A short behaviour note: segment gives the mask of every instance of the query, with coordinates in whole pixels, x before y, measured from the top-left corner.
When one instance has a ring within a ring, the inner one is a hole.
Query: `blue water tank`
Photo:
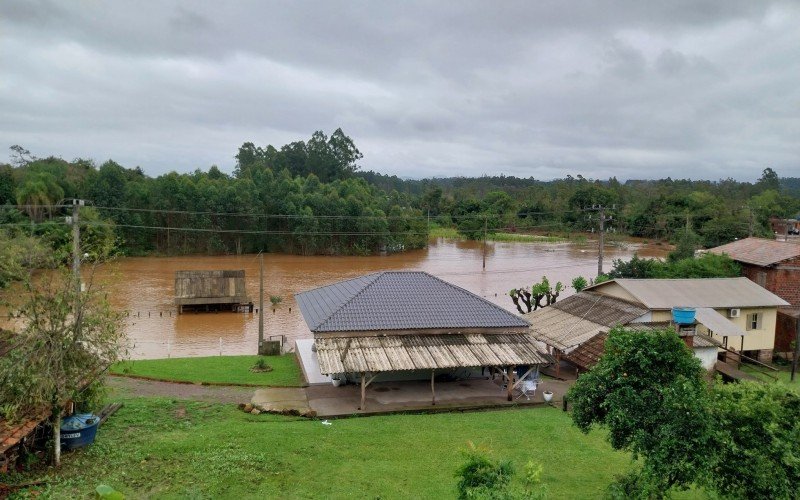
[[[62,449],[66,450],[70,450],[86,446],[92,443],[95,438],[99,421],[99,416],[92,414],[76,414],[72,416],[63,418],[60,431],[61,445]]]
[[[689,307],[674,307],[672,310],[672,314],[674,323],[681,325],[688,324],[693,324],[695,321],[695,315],[696,311],[695,308]]]

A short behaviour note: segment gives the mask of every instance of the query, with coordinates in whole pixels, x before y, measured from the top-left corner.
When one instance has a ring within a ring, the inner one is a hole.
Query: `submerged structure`
[[[247,297],[245,285],[245,270],[185,270],[175,272],[175,303],[180,314],[188,310],[195,311],[237,311],[245,307],[252,310],[253,305]]]

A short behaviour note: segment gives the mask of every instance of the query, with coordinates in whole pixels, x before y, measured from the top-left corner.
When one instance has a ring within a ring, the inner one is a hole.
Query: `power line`
[[[265,218],[287,219],[306,218],[310,217],[324,219],[409,219],[428,220],[426,215],[413,216],[403,215],[396,216],[388,215],[317,215],[287,214],[264,214],[244,212],[189,211],[185,210],[136,208],[128,207],[92,206],[100,210],[171,214],[190,215],[210,215],[234,217]],[[21,205],[5,205],[20,209],[28,209],[45,208],[49,209],[72,206],[66,204],[46,205],[25,204]],[[563,210],[534,212],[526,212],[526,216],[541,215],[553,215],[577,212],[581,213],[582,209]],[[481,213],[458,215],[446,215],[452,219],[482,219],[486,215]],[[402,207],[406,209],[414,209],[410,207]]]

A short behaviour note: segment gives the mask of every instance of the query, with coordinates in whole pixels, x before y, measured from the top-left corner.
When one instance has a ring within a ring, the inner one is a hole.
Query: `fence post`
[[[219,355],[222,356],[222,339],[220,336],[219,341]]]

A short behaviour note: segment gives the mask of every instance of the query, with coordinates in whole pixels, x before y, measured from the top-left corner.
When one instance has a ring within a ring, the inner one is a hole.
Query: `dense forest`
[[[235,154],[236,168],[230,176],[216,167],[182,174],[173,172],[156,177],[147,176],[140,167],[126,168],[110,159],[99,166],[87,159],[36,158],[21,146],[11,146],[10,164],[0,164],[0,225],[3,239],[33,237],[66,256],[69,250],[69,226],[65,223],[66,207],[58,207],[61,201],[79,197],[90,202],[80,213],[87,245],[114,247],[124,254],[242,253],[262,250],[303,254],[368,254],[424,247],[433,225],[457,228],[465,238],[480,238],[494,232],[554,234],[595,231],[599,206],[604,206],[609,231],[659,240],[691,239],[699,246],[713,246],[752,234],[770,235],[769,217],[795,217],[800,210],[800,178],[782,178],[768,167],[755,182],[671,180],[592,180],[580,176],[548,181],[503,176],[409,180],[358,169],[362,155],[351,138],[338,129],[329,136],[318,130],[310,138],[278,147],[245,142]]]

